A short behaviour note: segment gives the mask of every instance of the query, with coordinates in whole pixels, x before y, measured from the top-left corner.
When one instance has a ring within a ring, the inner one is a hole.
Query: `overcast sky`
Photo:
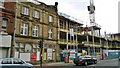
[[[94,0],[94,4],[96,8],[95,13],[95,20],[97,24],[101,25],[101,29],[102,27],[101,32],[103,34],[105,30],[107,34],[108,33],[118,33],[118,3],[120,0]],[[89,0],[38,0],[41,1],[49,5],[54,5],[56,1],[57,3],[58,1],[58,11],[64,13],[65,13],[76,18],[81,20],[82,22],[83,20],[83,24],[87,25],[91,24],[89,22],[89,13],[87,9],[87,7],[89,4]]]

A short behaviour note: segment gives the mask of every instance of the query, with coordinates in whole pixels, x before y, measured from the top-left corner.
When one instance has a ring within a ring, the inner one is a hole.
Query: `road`
[[[101,60],[96,64],[93,66],[119,66],[120,65],[120,61],[119,63],[118,58],[116,59],[105,60]]]
[[[77,68],[120,68],[120,61],[118,61],[118,58],[116,59],[102,60],[100,60],[96,63],[98,64],[94,64],[86,66],[77,66],[73,63],[66,63],[62,62],[58,63],[53,63],[44,65],[43,68],[45,67],[49,68],[53,68],[53,65],[55,67],[56,65],[57,68],[61,67],[59,68],[68,68],[66,67],[70,68],[74,68],[72,67]],[[33,67],[36,68],[41,68],[39,67]]]

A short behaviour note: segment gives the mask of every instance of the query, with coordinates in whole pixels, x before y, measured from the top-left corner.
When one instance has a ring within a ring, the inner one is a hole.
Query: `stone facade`
[[[57,22],[58,24],[58,20],[57,7],[58,3],[56,1],[55,5],[47,5],[41,2],[38,3],[40,4],[36,4],[32,2],[22,2],[14,3],[8,2],[6,6],[6,7],[15,11],[16,12],[15,17],[15,42],[13,48],[14,46],[13,51],[13,56],[17,58],[21,58],[21,53],[28,53],[32,54],[34,52],[36,53],[36,58],[40,59],[41,58],[37,58],[41,55],[37,56],[37,54],[41,53],[40,52],[40,47],[39,49],[38,45],[39,47],[38,42],[39,41],[43,38],[43,55],[42,53],[43,57],[43,60],[48,61],[48,60],[52,61],[56,61],[57,53],[58,52],[56,46],[57,48],[57,42],[58,38],[57,36],[58,26]],[[52,52],[50,56],[49,57],[48,51],[45,50],[49,50],[48,49],[52,50]],[[12,5],[14,6],[11,6],[11,8],[8,6]],[[16,6],[16,10],[15,8]],[[30,60],[31,62],[31,59]]]
[[[48,54],[47,52],[49,52],[44,50],[46,49],[50,49],[48,48],[52,49],[52,59],[49,59],[54,61],[56,60],[55,58],[57,54],[56,48],[57,44],[57,23],[58,21],[57,12],[56,8],[57,10],[57,5],[54,5],[50,6],[45,4],[41,2],[41,3],[37,5],[38,4],[34,4],[31,2],[25,2],[23,3],[18,3],[17,8],[18,6],[18,10],[15,12],[17,12],[16,27],[16,44],[18,44],[14,47],[19,50],[15,50],[17,51],[22,52],[27,52],[25,51],[32,52],[40,52],[40,50],[38,46],[40,45],[38,45],[38,41],[39,41],[43,38],[44,40],[43,45],[43,60],[46,60],[44,61],[48,60],[48,57],[44,57],[45,56],[49,55]],[[26,21],[28,25],[28,29],[27,29],[28,31],[27,36],[21,35],[20,30],[21,32],[21,26],[23,23],[21,22],[23,22]],[[28,15],[26,15],[22,14],[22,8],[23,6],[27,7],[29,11],[27,12],[29,12]],[[38,34],[37,37],[34,37],[33,34],[33,30],[31,29],[35,26],[39,27],[38,28],[37,30]],[[33,17],[34,10],[36,10],[37,11],[39,15],[38,15],[39,17],[37,18]],[[26,46],[30,45],[28,46],[32,48],[31,49],[25,48]],[[21,46],[21,44],[23,44],[23,48],[21,47],[17,47],[17,45]],[[50,18],[48,17],[51,16],[51,21],[49,21]],[[50,33],[51,34],[50,36],[52,37],[49,37],[49,35]],[[24,49],[29,49],[27,50]],[[55,55],[54,53],[55,51]]]

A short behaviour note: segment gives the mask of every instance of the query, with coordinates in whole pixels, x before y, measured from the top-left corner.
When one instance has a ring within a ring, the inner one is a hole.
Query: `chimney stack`
[[[55,6],[57,7],[58,6],[58,2],[55,2]]]

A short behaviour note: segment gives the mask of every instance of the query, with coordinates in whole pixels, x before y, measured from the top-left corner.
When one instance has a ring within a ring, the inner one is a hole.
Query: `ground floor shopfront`
[[[79,55],[87,55],[96,56],[100,56],[101,55],[102,57],[102,48],[100,47],[87,46],[83,45],[76,45],[78,46],[74,45],[63,44],[59,44],[60,52],[60,61],[64,61],[64,57],[63,53],[65,50],[69,50],[67,51],[72,50],[76,50],[78,56]],[[68,47],[68,48],[67,49],[67,47]]]
[[[43,63],[44,62],[54,61],[52,62],[56,61],[57,58],[56,57],[58,56],[57,51],[58,53],[57,49],[58,51],[57,46],[57,41],[51,40],[44,40],[42,52],[42,55],[40,55],[41,48],[40,50],[38,43],[38,41],[41,39],[35,39],[27,38],[23,38],[17,37],[15,40],[16,44],[15,42],[14,53],[14,57],[16,58],[20,58],[26,61],[30,61],[28,62],[35,61],[40,61],[40,56],[42,56]]]

